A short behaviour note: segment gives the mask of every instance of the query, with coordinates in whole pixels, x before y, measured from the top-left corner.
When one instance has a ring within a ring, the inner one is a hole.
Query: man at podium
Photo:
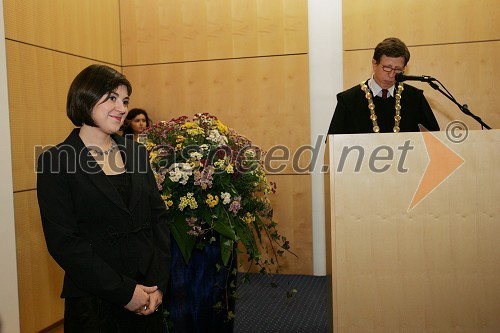
[[[419,132],[419,123],[431,131],[439,131],[439,126],[429,104],[424,96],[423,91],[410,85],[397,82],[396,77],[397,73],[403,73],[410,58],[410,53],[406,45],[399,38],[386,38],[375,47],[372,62],[373,74],[369,79],[347,90],[337,94],[337,105],[327,134],[335,134],[399,132]]]

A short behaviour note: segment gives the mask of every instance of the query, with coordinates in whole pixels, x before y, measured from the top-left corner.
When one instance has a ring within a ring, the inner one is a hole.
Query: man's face
[[[375,80],[380,87],[384,89],[388,89],[395,84],[395,75],[399,72],[403,72],[405,67],[405,57],[400,57],[394,58],[383,55],[378,63],[372,58],[373,76]]]

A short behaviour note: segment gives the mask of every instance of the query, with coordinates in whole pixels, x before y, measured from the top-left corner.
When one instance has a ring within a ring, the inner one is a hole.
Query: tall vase
[[[236,283],[236,276],[230,273],[236,266],[236,251],[233,256],[234,260],[230,263],[231,267],[223,267],[220,250],[220,245],[218,241],[206,245],[201,249],[195,249],[188,263],[186,263],[173,236],[171,242],[171,274],[168,294],[165,296],[167,308],[169,312],[168,320],[172,326],[170,332],[179,333],[229,333],[233,331],[234,321],[227,318],[228,310],[234,313],[235,307],[235,302],[233,298],[229,297],[230,293],[229,287],[232,281]],[[223,309],[213,309],[218,302],[222,302]]]

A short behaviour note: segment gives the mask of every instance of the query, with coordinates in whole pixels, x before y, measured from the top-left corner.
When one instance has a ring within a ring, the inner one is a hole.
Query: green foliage
[[[222,262],[225,268],[231,269],[230,265],[241,241],[250,262],[259,267],[262,273],[271,273],[271,266],[279,266],[278,258],[286,251],[290,252],[289,242],[277,232],[277,224],[273,219],[273,211],[268,196],[275,191],[276,185],[267,180],[262,160],[263,152],[249,140],[235,131],[230,129],[215,117],[205,113],[195,115],[192,120],[185,116],[156,124],[145,131],[141,141],[146,147],[149,153],[150,161],[158,186],[166,207],[172,214],[170,229],[185,261],[189,262],[193,249],[218,241],[220,245]],[[231,297],[237,297],[236,291],[237,285],[229,286]],[[263,259],[263,253],[272,255],[272,260]],[[216,303],[213,308],[225,307],[223,303]],[[234,316],[228,312],[228,318]],[[237,274],[235,267],[233,274]]]

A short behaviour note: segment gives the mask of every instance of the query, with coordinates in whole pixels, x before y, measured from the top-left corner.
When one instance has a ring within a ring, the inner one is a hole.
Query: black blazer
[[[359,85],[358,85],[338,94],[337,95],[337,105],[330,124],[328,134],[343,134],[366,133],[373,133],[373,127],[368,106],[368,102],[363,91]],[[428,131],[439,131],[439,126],[430,106],[425,97],[422,90],[412,86],[405,84],[401,99],[401,111],[400,132],[419,132],[419,124],[423,125]],[[378,126],[380,127],[380,132],[393,132],[395,111],[394,107],[395,103],[395,98],[391,97],[385,100],[379,97],[373,97]]]
[[[136,284],[151,286],[157,285],[166,296],[170,267],[170,236],[167,222],[165,205],[160,195],[152,172],[149,165],[147,152],[144,146],[117,135],[112,136],[119,148],[126,166],[131,184],[130,204],[127,206],[120,195],[91,155],[79,136],[79,129],[74,129],[64,142],[44,152],[38,159],[37,193],[44,233],[49,252],[65,272],[64,282],[61,298],[78,297],[93,295],[124,307],[132,298]]]

